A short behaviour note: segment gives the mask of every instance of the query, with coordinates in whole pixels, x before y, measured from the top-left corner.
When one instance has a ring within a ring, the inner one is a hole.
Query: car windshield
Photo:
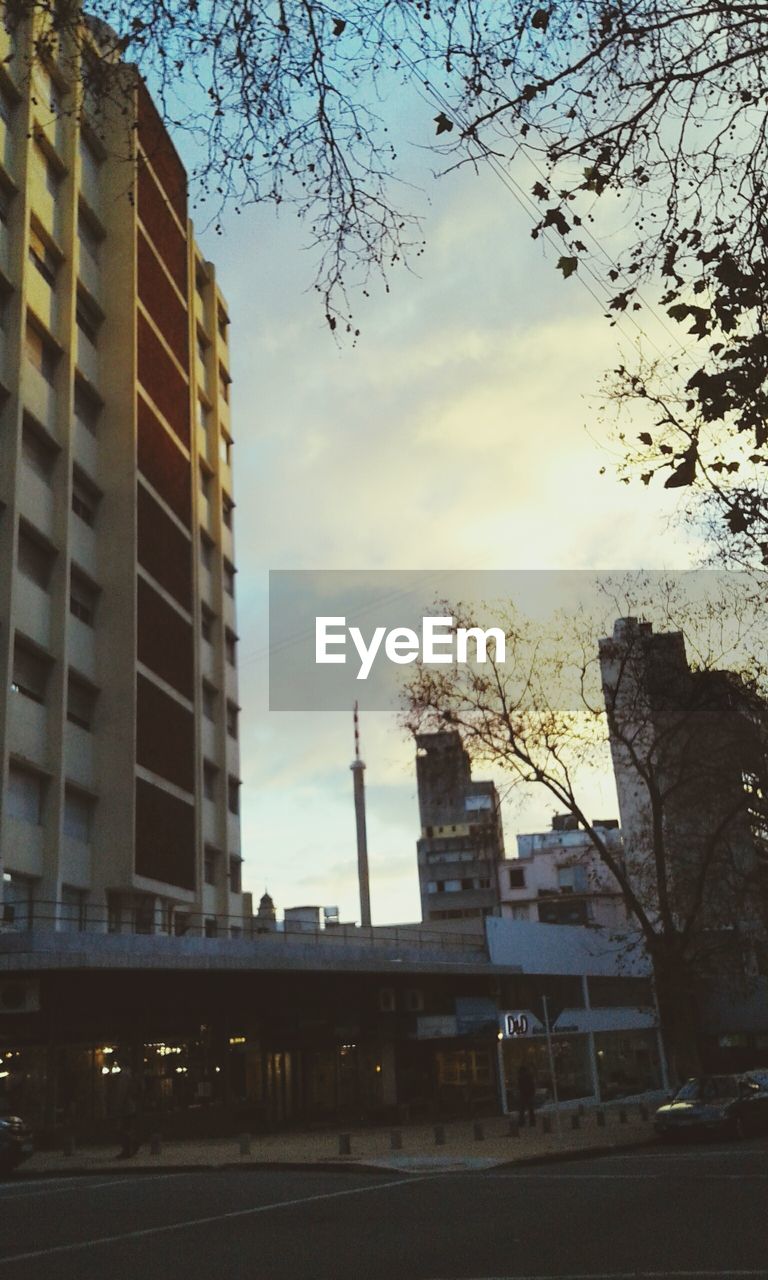
[[[706,1077],[689,1080],[683,1085],[675,1096],[675,1101],[708,1101],[734,1097],[738,1096],[738,1082],[731,1077]]]

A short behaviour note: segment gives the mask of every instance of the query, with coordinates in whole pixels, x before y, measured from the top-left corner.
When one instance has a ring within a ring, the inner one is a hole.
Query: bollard
[[[551,1119],[547,1114],[542,1117],[542,1130],[544,1134],[550,1134],[552,1131],[552,1123]]]
[[[598,1127],[605,1127],[606,1123],[606,1114],[602,1109],[598,1109],[596,1113],[596,1122]]]
[[[339,1155],[351,1155],[351,1134],[339,1134]]]
[[[580,1114],[576,1113],[571,1115],[571,1130],[577,1130],[580,1128],[581,1120]]]
[[[442,1125],[436,1125],[434,1128],[434,1137],[435,1145],[445,1145],[446,1137],[445,1127]]]
[[[244,1133],[239,1136],[239,1154],[242,1156],[251,1154],[251,1145],[250,1134]]]
[[[477,1142],[485,1139],[485,1133],[483,1123],[480,1121],[475,1121],[473,1124],[473,1130],[474,1138]]]
[[[645,1103],[641,1103],[639,1107],[640,1118],[644,1121],[647,1121],[649,1118],[649,1110]]]
[[[619,1111],[619,1124],[626,1124],[628,1121],[628,1116],[627,1112],[625,1108],[621,1108]]]
[[[520,1137],[520,1127],[518,1121],[510,1117],[508,1124],[508,1136],[513,1137]]]
[[[402,1150],[402,1132],[395,1130],[390,1133],[390,1146],[392,1150]]]

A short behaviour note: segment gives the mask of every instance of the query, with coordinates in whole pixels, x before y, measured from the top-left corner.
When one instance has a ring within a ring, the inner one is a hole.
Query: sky
[[[394,270],[389,293],[373,286],[370,299],[354,298],[361,335],[356,345],[334,342],[313,289],[313,260],[294,217],[259,208],[225,214],[223,236],[204,229],[198,235],[230,305],[240,671],[243,880],[258,898],[266,887],[278,905],[339,905],[342,920],[359,919],[352,784],[352,715],[335,712],[269,712],[267,578],[269,569],[573,569],[684,568],[696,552],[679,525],[670,524],[674,498],[663,490],[619,483],[613,470],[619,456],[599,418],[596,390],[602,372],[616,364],[622,337],[576,278],[564,281],[531,233],[529,219],[494,173],[466,168],[435,181],[425,172],[427,249],[414,272]],[[365,762],[373,923],[420,919],[415,843],[419,833],[413,748],[392,714],[381,712],[362,717],[362,752]],[[547,829],[553,805],[545,794],[505,807],[507,853],[514,851],[514,832]],[[594,816],[617,816],[615,792],[609,776],[593,786]],[[425,108],[425,142],[434,127]]]

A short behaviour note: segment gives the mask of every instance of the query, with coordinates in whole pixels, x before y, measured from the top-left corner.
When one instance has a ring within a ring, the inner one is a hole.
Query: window
[[[224,590],[229,596],[234,596],[234,584],[235,572],[234,567],[228,560],[224,559],[222,570]]]
[[[59,261],[58,256],[51,247],[43,238],[33,225],[30,229],[30,237],[28,253],[30,261],[49,286],[54,287]]]
[[[199,484],[202,497],[207,500],[209,497],[211,485],[211,474],[206,468],[201,465],[199,471]]]
[[[201,300],[204,300],[204,293],[207,282],[204,272],[199,267],[195,274],[195,288]]]
[[[74,405],[75,419],[94,436],[97,432],[101,405],[96,398],[79,379],[75,386]]]
[[[229,403],[229,391],[230,379],[225,369],[220,364],[218,372],[218,377],[219,393],[222,399],[225,403]]]
[[[82,931],[86,928],[87,906],[88,895],[85,891],[66,885],[62,885],[60,918],[62,927],[65,931],[78,932]]]
[[[240,780],[235,777],[230,775],[227,781],[227,800],[229,812],[234,815],[239,815],[240,809],[239,793],[240,791]]]
[[[55,551],[47,544],[24,528],[20,526],[18,541],[18,569],[22,574],[44,590],[48,588],[55,558]]]
[[[69,603],[70,613],[85,625],[93,627],[99,591],[97,587],[77,571],[72,570],[70,581],[70,596]]]
[[[213,938],[217,937],[218,929],[216,917],[206,917],[204,924],[204,933],[206,938]]]
[[[238,721],[239,709],[235,703],[228,701],[226,708],[226,726],[228,735],[236,740],[238,737]]]
[[[232,441],[225,433],[221,433],[219,443],[219,453],[222,464],[229,466],[231,463],[231,457]]]
[[[53,160],[44,150],[39,141],[36,141],[32,154],[32,161],[38,172],[49,195],[55,200],[58,196],[61,177],[60,169]]]
[[[92,345],[96,345],[102,318],[100,311],[91,301],[82,294],[78,294],[76,310],[76,320],[79,331]]]
[[[73,475],[73,482],[71,506],[73,512],[84,523],[90,527],[94,524],[99,497],[98,491],[85,477],[78,473]]]
[[[82,180],[83,186],[98,187],[99,179],[99,172],[101,165],[101,160],[94,147],[82,132],[80,138],[80,156]]]
[[[226,315],[221,308],[218,308],[217,315],[217,327],[220,338],[225,342],[227,341],[227,330],[229,321]]]
[[[234,894],[238,894],[242,892],[241,873],[242,859],[238,856],[231,856],[229,860],[229,884],[230,892]]]
[[[559,867],[557,871],[558,887],[562,893],[583,893],[587,891],[587,878],[586,869],[582,866],[572,866],[568,867]]]
[[[80,843],[88,844],[91,840],[94,805],[93,798],[74,788],[66,787],[64,801],[63,828],[64,835]]]
[[[53,386],[58,359],[58,352],[53,342],[44,335],[42,331],[32,324],[27,324],[25,338],[25,349],[27,357],[30,363],[49,385]]]
[[[92,222],[81,210],[78,221],[78,236],[80,248],[81,260],[86,256],[94,266],[98,267],[100,251],[101,236]]]
[[[225,654],[227,662],[234,667],[236,663],[236,646],[237,638],[228,628],[225,633]]]
[[[197,419],[198,425],[203,432],[207,432],[208,426],[208,410],[201,400],[198,400],[197,405]]]
[[[196,341],[197,356],[203,365],[205,366],[208,342],[198,330]]]
[[[212,643],[213,639],[215,616],[204,604],[201,608],[201,638],[208,643]]]
[[[521,868],[513,868],[508,871],[509,879],[509,886],[511,889],[520,888],[525,888],[525,871]]]
[[[212,569],[213,561],[214,544],[211,538],[201,529],[200,538],[200,547],[201,563],[204,568],[209,571]]]
[[[11,762],[9,769],[7,804],[8,814],[13,818],[35,825],[42,824],[45,790],[45,780],[43,775]]]
[[[222,496],[222,517],[225,527],[231,530],[232,526],[234,504],[226,494]]]
[[[30,419],[25,417],[22,434],[22,456],[27,466],[37,475],[47,483],[51,482],[54,468],[59,449],[47,436],[45,432]]]
[[[216,690],[211,686],[204,682],[202,689],[202,707],[205,718],[213,722],[216,717],[216,709],[217,697]]]
[[[67,720],[85,730],[91,731],[93,727],[97,692],[91,685],[70,673],[68,681],[67,698]]]
[[[13,670],[11,688],[13,692],[20,694],[37,703],[45,705],[46,692],[51,663],[50,659],[17,640],[14,647]]]
[[[203,762],[203,791],[205,798],[210,800],[215,801],[217,797],[217,786],[218,770],[215,765],[207,760]]]
[[[529,920],[529,908],[527,904],[525,905],[513,905],[506,914],[513,920]]]
[[[217,871],[220,858],[219,851],[206,844],[204,851],[204,883],[210,885],[215,885],[217,882]]]

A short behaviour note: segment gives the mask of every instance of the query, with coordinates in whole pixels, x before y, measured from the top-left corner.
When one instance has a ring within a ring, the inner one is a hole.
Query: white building
[[[551,831],[517,835],[517,856],[499,863],[498,870],[502,918],[539,923],[597,925],[611,928],[626,925],[627,917],[619,885],[599,857],[587,834],[571,815],[554,815]],[[622,840],[616,819],[594,822],[611,851],[621,852]]]

